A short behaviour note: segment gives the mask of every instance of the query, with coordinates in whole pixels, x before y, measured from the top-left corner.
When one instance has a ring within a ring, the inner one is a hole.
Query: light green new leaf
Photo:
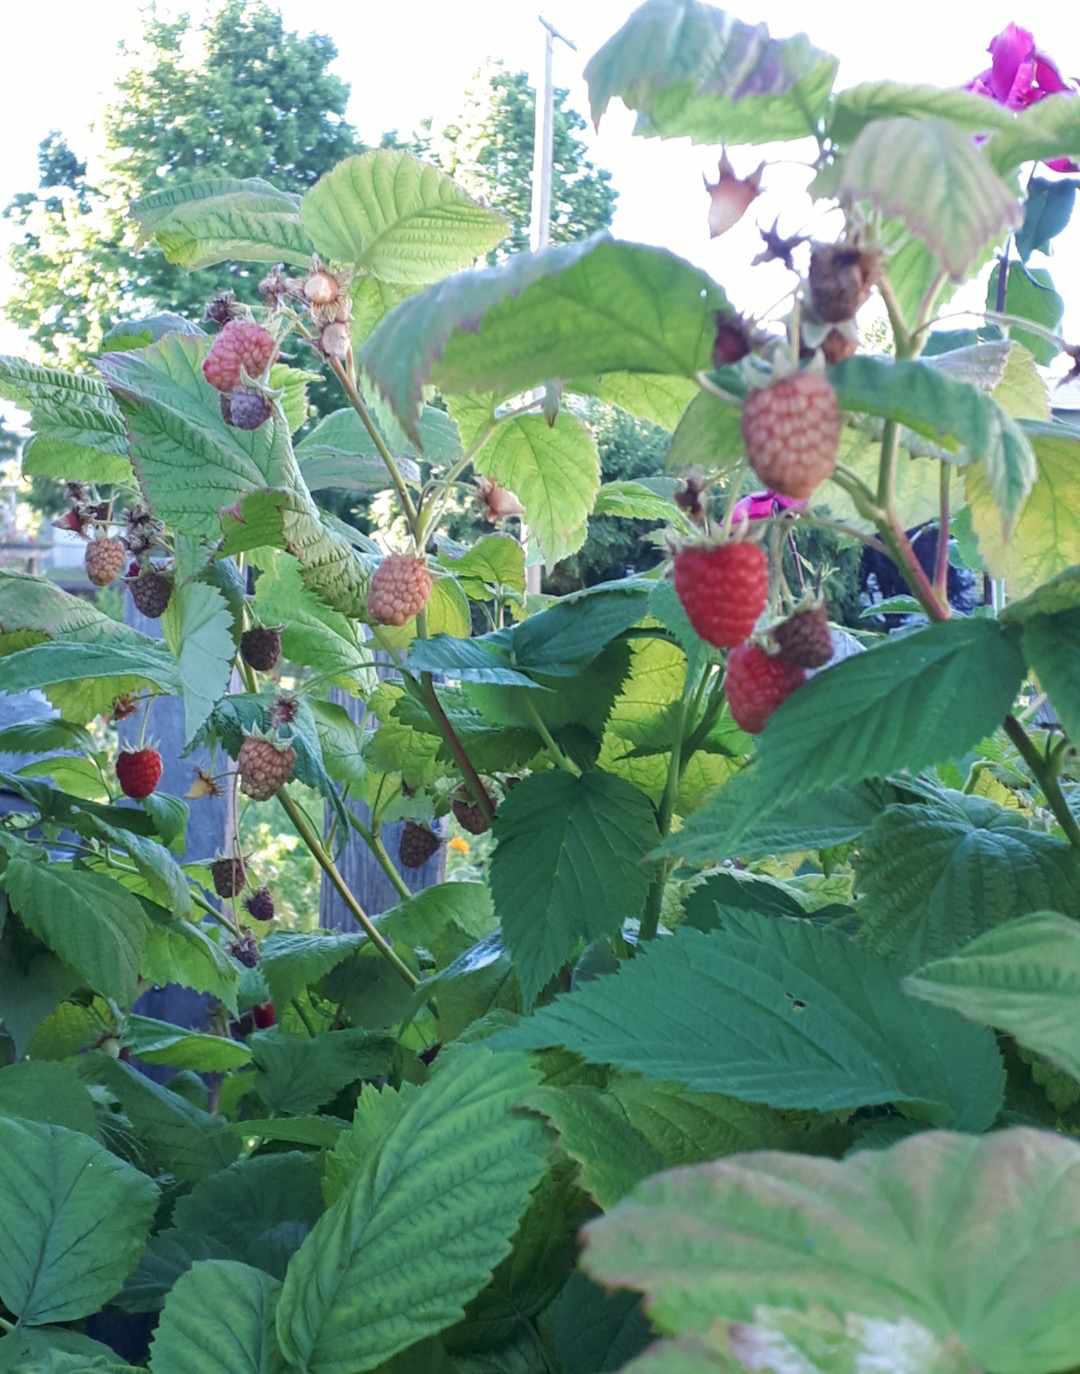
[[[782,40],[771,38],[764,24],[748,25],[711,6],[692,0],[647,0],[590,60],[585,69],[593,120],[597,125],[614,97],[639,114],[635,133],[668,137],[688,137],[699,143],[762,143],[807,136],[824,113],[837,69],[836,58],[811,46],[805,34]]]
[[[585,541],[588,519],[600,488],[600,456],[590,431],[572,416],[563,412],[552,427],[539,415],[525,415],[500,423],[491,438],[474,459],[474,469],[515,493],[524,507],[531,536],[537,540],[547,562],[553,564],[577,551]],[[457,403],[451,406],[456,417],[461,413]]]
[[[207,720],[217,702],[227,692],[236,648],[232,633],[232,615],[221,593],[205,583],[191,582],[176,587],[162,620],[164,636],[177,658],[185,716],[184,739],[188,744]]]
[[[633,480],[621,480],[604,483],[600,488],[593,509],[593,514],[639,520],[682,522],[681,513],[671,500],[641,483]]]
[[[593,1063],[612,1064],[657,1080],[773,1106],[837,1110],[887,1102],[910,1103],[916,1115],[974,1130],[987,1129],[1000,1108],[1003,1074],[993,1037],[952,1016],[934,1020],[914,1013],[893,966],[830,928],[767,913],[729,912],[722,930],[706,935],[687,927],[649,947],[613,976],[598,978],[494,1037],[496,1047],[533,1048],[562,1045]]]
[[[1007,130],[1013,125],[1013,116],[993,102],[971,92],[934,86],[887,81],[864,82],[839,92],[835,98],[829,114],[828,129],[830,136],[839,143],[851,143],[866,125],[876,120],[902,116],[945,120],[959,129],[977,133]]]
[[[430,380],[448,393],[513,395],[558,377],[590,376],[614,371],[692,378],[710,363],[716,311],[729,308],[725,295],[706,273],[662,249],[614,241],[600,235],[535,253],[516,255],[500,267],[463,273],[406,300],[377,328],[361,354],[362,364],[408,434],[415,439],[423,388]]]
[[[1052,1133],[1020,1128],[979,1137],[927,1131],[883,1150],[862,1150],[842,1161],[763,1151],[662,1174],[642,1184],[608,1215],[587,1225],[585,1271],[604,1285],[643,1290],[653,1322],[670,1334],[706,1333],[725,1321],[773,1324],[769,1316],[826,1311],[863,1329],[878,1326],[878,1365],[907,1371],[985,1369],[1001,1374],[1047,1374],[1071,1366],[1080,1337],[1080,1145]],[[818,1347],[830,1353],[820,1366],[829,1370],[871,1368],[871,1363],[836,1363],[852,1347],[834,1338]],[[934,1360],[939,1345],[961,1357],[943,1367]],[[786,1360],[784,1367],[808,1371],[814,1365]]]
[[[77,870],[65,863],[35,861],[20,856],[11,858],[2,874],[8,897],[24,923],[93,989],[127,1007],[136,998],[149,923],[139,900],[106,875]]]
[[[743,791],[744,809],[727,841],[735,846],[761,815],[795,791],[817,791],[949,760],[993,733],[1010,708],[1025,672],[1017,635],[992,621],[954,619],[888,642],[824,670],[790,696],[769,721],[758,742],[757,754]]]
[[[69,1064],[37,1060],[17,1062],[0,1070],[0,1117],[18,1117],[43,1123],[57,1125],[92,1136],[97,1134],[94,1104],[86,1089]]]
[[[1057,909],[1080,917],[1080,857],[1068,843],[1029,826],[1022,816],[982,797],[948,791],[925,804],[886,806],[863,837],[856,865],[856,883],[859,890],[860,940],[878,953],[894,956],[908,968],[952,951],[983,932],[1035,909]]]
[[[745,451],[741,430],[741,412],[737,406],[728,404],[709,392],[700,391],[686,409],[673,434],[666,462],[669,471],[680,472],[692,467],[701,467],[709,474],[731,470],[742,460]]]
[[[1074,742],[1080,740],[1080,607],[1053,615],[1036,615],[1024,621],[1023,638],[1024,652],[1042,687],[1048,693],[1069,738]]]
[[[986,153],[976,146],[968,133],[943,119],[902,117],[875,120],[863,129],[844,158],[838,192],[841,198],[872,203],[886,214],[895,216],[938,257],[954,281],[963,279],[989,244],[1022,222],[1022,209],[1010,187],[996,174]]]
[[[1037,587],[1080,562],[1080,432],[1060,424],[1027,422],[1022,425],[1034,448],[1037,470],[1035,483],[1009,542],[1004,541],[999,514],[988,474],[982,466],[970,466],[965,473],[965,489],[980,553],[992,575],[1004,578],[1011,594],[1021,596],[1034,592]]]
[[[0,1299],[22,1325],[35,1326],[77,1319],[94,1313],[118,1291],[146,1242],[158,1197],[158,1187],[144,1174],[125,1163],[86,1135],[60,1127],[0,1116],[0,1229],[6,1240],[0,1251]]]
[[[401,151],[380,149],[345,159],[322,177],[303,199],[302,222],[321,256],[365,269],[383,281],[407,286],[426,285],[470,264],[500,243],[508,228],[502,216],[472,199],[444,172]]]
[[[639,1182],[666,1168],[705,1161],[743,1149],[780,1148],[795,1141],[799,1128],[768,1108],[722,1096],[691,1093],[680,1086],[618,1076],[604,1089],[578,1084],[540,1087],[528,1096],[526,1105],[541,1112],[559,1132],[561,1146],[580,1167],[581,1186],[607,1211]]]
[[[154,921],[148,933],[143,959],[142,976],[150,985],[163,986],[174,983],[200,992],[206,992],[219,1000],[231,1011],[237,1011],[238,968],[221,947],[198,926],[185,920],[170,919]]]
[[[148,1063],[208,1073],[222,1071],[243,1066],[251,1061],[251,1050],[245,1043],[223,1036],[198,1032],[146,1016],[132,1015],[127,1018],[125,1039],[136,1057]]]
[[[272,263],[282,261],[301,267],[308,265],[312,252],[311,243],[300,222],[300,197],[278,190],[263,179],[220,177],[171,186],[135,201],[130,211],[147,235],[155,238],[169,262],[193,271],[231,260]]]
[[[1080,986],[1080,922],[1057,913],[1042,911],[1011,921],[978,937],[950,957],[926,964],[905,980],[904,987],[911,994],[939,1006],[954,1010],[973,1021],[1001,1029],[1075,1078],[1080,1078],[1080,1029],[1075,1012]]]
[[[531,775],[510,793],[498,811],[494,828],[496,847],[491,863],[491,893],[527,1005],[532,1003],[548,981],[582,944],[616,933],[626,919],[640,915],[651,875],[642,862],[658,838],[653,807],[645,795],[627,782],[597,770],[578,776],[558,770]]]
[[[1038,102],[1009,122],[1012,126],[995,134],[989,145],[989,157],[999,171],[1005,173],[1029,161],[1038,161],[1067,157],[1080,158],[1080,111],[1072,99],[1072,91],[1052,95]]]
[[[278,1338],[286,1360],[314,1374],[358,1374],[378,1367],[398,1352],[454,1323],[510,1249],[511,1238],[546,1165],[546,1131],[538,1119],[515,1111],[537,1079],[524,1056],[495,1056],[477,1047],[455,1058],[413,1097],[371,1151],[353,1182],[319,1222],[289,1265],[277,1312]]]
[[[1005,622],[1023,625],[1032,618],[1052,617],[1060,613],[1080,608],[1080,564],[1071,566],[1037,588],[1029,595],[1016,600],[1010,600],[999,617]]]
[[[181,1276],[166,1300],[151,1346],[150,1374],[204,1374],[210,1367],[218,1374],[284,1374],[285,1366],[274,1335],[274,1320],[280,1284],[268,1274],[244,1264],[223,1260],[200,1260]]]
[[[566,391],[592,396],[618,407],[634,417],[657,425],[670,432],[675,429],[690,402],[700,393],[697,383],[686,377],[645,373],[611,372],[598,377],[570,379],[566,384]]]
[[[438,560],[440,565],[454,576],[471,599],[491,600],[492,588],[508,588],[521,594],[525,590],[524,550],[519,541],[509,535],[492,534],[483,536],[459,557],[443,553]]]

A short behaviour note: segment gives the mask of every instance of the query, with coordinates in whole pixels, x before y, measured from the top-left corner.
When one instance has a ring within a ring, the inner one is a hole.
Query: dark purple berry
[[[439,848],[440,840],[429,827],[406,821],[403,827],[399,844],[399,858],[404,867],[415,869],[422,867]]]
[[[245,883],[245,873],[243,861],[238,858],[218,858],[209,865],[215,891],[221,898],[232,898],[241,891]]]
[[[280,656],[282,641],[282,627],[255,627],[244,632],[241,637],[240,646],[243,659],[249,666],[258,671],[268,672],[274,668]]]
[[[257,941],[250,932],[245,931],[240,938],[231,942],[227,951],[242,964],[250,969],[256,967],[259,961],[259,953]]]
[[[260,393],[238,389],[222,397],[222,413],[228,425],[242,430],[252,431],[258,428],[271,417],[271,403]]]
[[[265,887],[260,887],[245,900],[245,909],[252,918],[262,921],[269,921],[273,919],[275,912],[273,898],[269,889]]]
[[[173,579],[169,575],[154,569],[146,569],[127,583],[134,603],[142,614],[148,618],[155,619],[160,618],[168,606],[171,598],[173,587]]]

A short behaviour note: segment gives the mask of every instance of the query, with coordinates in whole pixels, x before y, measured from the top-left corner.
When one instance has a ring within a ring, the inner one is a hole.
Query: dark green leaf
[[[1051,253],[1051,240],[1059,235],[1067,226],[1072,214],[1078,185],[1075,181],[1061,180],[1052,181],[1042,177],[1032,177],[1028,183],[1023,224],[1016,234],[1015,244],[1022,260],[1026,262],[1033,252]]]
[[[1023,643],[1024,651],[1042,686],[1049,695],[1068,736],[1073,742],[1080,741],[1080,607],[1053,615],[1036,615],[1024,621]]]
[[[605,1374],[622,1369],[627,1361],[642,1351],[653,1334],[643,1312],[640,1297],[634,1292],[607,1292],[580,1271],[575,1271],[570,1278],[552,1308],[553,1336],[555,1350],[565,1374]]]
[[[218,1374],[284,1374],[285,1366],[275,1339],[274,1320],[280,1284],[263,1271],[232,1261],[210,1259],[197,1262],[178,1281],[166,1302],[154,1335],[150,1364],[151,1374],[203,1374],[210,1367]]]
[[[1056,291],[1050,272],[1043,268],[1032,268],[1013,262],[1009,268],[1006,287],[1005,312],[1032,322],[1055,334],[1060,331],[1065,309],[1064,298]],[[1014,325],[1010,336],[1030,351],[1038,363],[1045,366],[1053,362],[1059,351],[1054,344],[1041,336]],[[988,281],[986,302],[987,310],[997,310],[997,286],[999,267],[995,266]]]
[[[328,1103],[341,1089],[354,1082],[381,1077],[389,1073],[396,1043],[390,1037],[358,1029],[350,1029],[323,1033],[309,1038],[287,1035],[279,1029],[254,1033],[247,1039],[257,1070],[255,1088],[272,1115],[305,1115]]]
[[[18,1062],[0,1070],[0,1118],[10,1116],[43,1123],[57,1125],[92,1136],[97,1134],[94,1104],[84,1085],[69,1065],[45,1061],[31,1062]]]

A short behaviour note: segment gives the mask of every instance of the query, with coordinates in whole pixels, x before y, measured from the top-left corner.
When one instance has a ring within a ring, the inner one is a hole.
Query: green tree
[[[161,255],[136,256],[137,241],[126,212],[132,200],[168,185],[218,175],[266,178],[282,189],[301,191],[359,145],[344,115],[349,87],[328,71],[337,51],[327,36],[286,31],[281,15],[268,4],[225,0],[200,27],[187,16],[166,22],[150,12],[138,42],[120,47],[129,62],[97,126],[98,147],[90,176],[57,132],[40,145],[40,189],[16,197],[6,212],[22,231],[10,254],[17,285],[5,307],[8,319],[28,332],[50,360],[75,363],[99,347],[104,329],[118,317],[167,308],[197,317],[205,300],[225,284],[250,298],[261,272],[256,268],[212,269],[192,276],[169,266]]]
[[[438,131],[428,118],[408,140],[400,140],[394,130],[383,137],[384,146],[400,147],[437,163],[474,194],[480,195],[507,217],[511,227],[508,237],[492,255],[492,259],[528,249],[534,145],[535,94],[524,71],[510,72],[500,63],[489,63],[478,72],[467,92],[460,117]],[[567,104],[569,91],[557,87],[554,96],[551,240],[556,243],[576,240],[611,224],[617,197],[609,171],[595,167],[580,134],[587,128],[584,118]]]

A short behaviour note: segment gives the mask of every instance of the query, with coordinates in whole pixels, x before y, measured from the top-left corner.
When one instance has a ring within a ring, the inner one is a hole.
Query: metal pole
[[[553,54],[556,37],[576,52],[576,45],[541,16],[537,16],[544,31],[544,69],[542,86],[538,82],[535,102],[534,151],[530,232],[530,247],[535,253],[549,246],[553,164]],[[536,564],[526,568],[526,591],[532,595],[541,591],[542,565]],[[528,531],[523,527],[522,538],[527,551]]]

